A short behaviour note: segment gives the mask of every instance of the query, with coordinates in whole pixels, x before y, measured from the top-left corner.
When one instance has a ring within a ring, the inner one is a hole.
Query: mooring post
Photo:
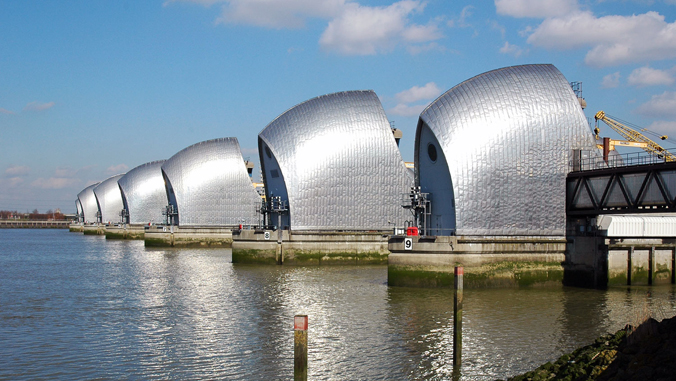
[[[676,248],[672,248],[672,255],[671,278],[671,282],[672,284],[676,284]]]
[[[277,249],[277,255],[278,265],[282,265],[284,261],[283,254],[283,231],[281,225],[282,222],[281,217],[281,212],[278,212],[278,222],[277,227],[278,231],[277,244],[278,242]]]
[[[307,380],[307,366],[308,350],[307,341],[308,319],[308,315],[296,315],[294,318],[294,380]]]
[[[459,371],[461,365],[462,345],[462,321],[463,287],[463,282],[464,270],[462,266],[456,266],[454,273],[454,317],[453,340],[453,367],[455,372]]]
[[[632,258],[634,250],[634,246],[631,246],[628,251],[627,264],[627,285],[631,285],[632,264]]]
[[[649,260],[648,280],[648,285],[652,285],[653,284],[653,280],[654,270],[653,271],[654,265],[655,248],[656,247],[652,246],[649,251],[649,257],[648,262]]]

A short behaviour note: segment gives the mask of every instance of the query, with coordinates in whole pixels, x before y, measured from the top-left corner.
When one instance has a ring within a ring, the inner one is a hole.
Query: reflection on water
[[[293,378],[293,315],[309,314],[309,379],[451,379],[452,370],[452,289],[387,288],[385,266],[297,267],[232,265],[228,249],[146,249],[141,241],[106,241],[103,237],[85,236],[61,230],[0,230],[0,379],[89,379],[93,378],[194,379],[216,378],[237,380]],[[462,380],[503,378],[529,370],[638,319],[648,309],[662,318],[676,314],[675,286],[617,288],[606,291],[559,288],[511,290],[465,290]]]

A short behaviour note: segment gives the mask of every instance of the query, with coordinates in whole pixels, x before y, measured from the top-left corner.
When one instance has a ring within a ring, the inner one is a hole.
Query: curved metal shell
[[[82,208],[82,221],[86,223],[93,223],[97,222],[97,214],[99,211],[99,207],[93,189],[100,184],[100,182],[91,185],[87,187],[78,194],[78,199]]]
[[[261,205],[261,199],[255,189],[249,176],[236,138],[222,138],[202,142],[188,147],[177,153],[164,163],[162,169],[167,183],[168,193],[177,208],[179,225],[184,226],[232,226],[240,224],[256,224],[260,216],[258,210]]]
[[[75,200],[76,208],[76,214],[78,218],[78,222],[82,222],[83,212],[81,203],[79,199],[77,199]]]
[[[279,196],[288,200],[289,214],[283,223],[293,230],[387,230],[394,224],[401,226],[410,214],[400,206],[401,194],[409,192],[414,178],[405,167],[380,101],[374,91],[350,91],[320,96],[295,106],[278,117],[259,134],[259,150],[267,197]]]
[[[122,195],[117,181],[125,174],[119,174],[106,179],[93,189],[101,214],[101,223],[119,223],[121,219],[120,213],[123,207]]]
[[[147,163],[136,167],[128,172],[117,181],[122,192],[124,207],[128,212],[130,224],[146,224],[152,222],[158,223],[164,220],[163,213],[168,202],[164,180],[162,173],[161,166],[167,160],[160,160]]]
[[[452,231],[459,235],[563,235],[565,231],[565,181],[574,149],[595,150],[595,143],[591,131],[578,101],[565,77],[552,64],[508,67],[484,73],[455,86],[432,103],[421,113],[416,134],[415,158],[416,180],[424,192],[430,192],[432,200],[431,228],[446,236]]]

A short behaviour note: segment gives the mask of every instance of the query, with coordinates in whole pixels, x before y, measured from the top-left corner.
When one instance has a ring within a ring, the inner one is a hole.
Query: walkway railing
[[[72,221],[66,220],[51,220],[47,221],[41,220],[0,220],[0,228],[68,228]]]
[[[633,166],[648,165],[666,163],[665,157],[659,157],[644,151],[622,154],[616,153],[609,155],[607,162],[603,160],[602,156],[595,152],[583,151],[579,160],[574,160],[571,164],[571,171],[575,172],[580,171],[586,171],[602,169],[625,167]],[[676,154],[676,149],[667,150],[672,153]]]

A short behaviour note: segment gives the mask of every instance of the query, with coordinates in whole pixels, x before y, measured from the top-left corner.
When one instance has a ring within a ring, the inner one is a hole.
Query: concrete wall
[[[152,226],[145,230],[144,236],[145,246],[150,247],[231,247],[232,243],[232,228],[203,227],[189,227],[167,226]]]
[[[672,238],[611,238],[591,235],[589,236],[569,236],[566,253],[564,284],[574,286],[602,288],[617,286],[674,283],[674,251],[676,247],[676,240]]]
[[[469,236],[431,237],[427,238],[394,236],[389,241],[390,255],[388,259],[388,285],[393,286],[432,287],[451,287],[453,283],[453,270],[456,265],[462,265],[464,269],[464,282],[466,288],[497,287],[514,287],[552,285],[560,285],[563,279],[566,241],[564,237],[479,237]],[[407,250],[405,238],[410,238],[413,242],[411,249]]]
[[[105,230],[106,239],[134,239],[144,240],[144,225],[130,225],[126,225],[116,226],[107,226]]]
[[[280,240],[279,231],[249,230],[235,231],[233,233],[232,256],[233,263],[285,264],[294,265],[386,264],[389,252],[387,246],[387,236],[379,233],[365,233],[290,232],[284,229]]]

